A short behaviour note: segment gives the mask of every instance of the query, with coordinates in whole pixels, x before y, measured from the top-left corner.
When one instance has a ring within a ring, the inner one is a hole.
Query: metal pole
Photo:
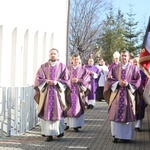
[[[68,58],[69,50],[69,25],[70,11],[70,0],[68,0],[68,6],[67,19],[67,35],[66,39],[67,37],[66,42],[66,54],[67,52],[66,59],[66,65],[68,65],[69,61],[68,63],[69,57]]]
[[[8,112],[7,119],[7,136],[10,137],[11,135],[11,90],[13,90],[9,87],[7,90],[7,108]]]

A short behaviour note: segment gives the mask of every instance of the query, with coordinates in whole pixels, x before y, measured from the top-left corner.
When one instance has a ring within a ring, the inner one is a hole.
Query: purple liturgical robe
[[[95,66],[94,65],[92,66],[87,65],[86,68],[89,70],[87,71],[92,71],[98,76],[94,77],[94,75],[90,75],[91,79],[91,91],[88,95],[88,100],[95,100],[96,98],[96,91],[98,84],[97,86],[97,81],[96,80],[100,74],[100,73],[99,69]]]
[[[136,121],[134,120],[136,119],[135,110],[135,100],[137,99],[133,99],[134,94],[128,92],[131,90],[131,86],[135,91],[132,93],[136,93],[136,91],[139,87],[141,83],[141,76],[138,68],[130,63],[129,62],[125,69],[123,69],[121,63],[117,65],[113,67],[106,82],[104,89],[104,97],[107,102],[108,102],[109,106],[109,111],[108,109],[109,116],[109,120],[111,121],[123,123]],[[113,84],[119,81],[121,78],[121,80],[125,80],[130,84],[126,87],[120,87],[118,83],[118,85],[116,89],[117,90],[116,94],[110,102],[110,94],[112,93],[111,89]]]
[[[70,73],[71,77],[73,77],[78,78],[79,82],[77,83],[71,83],[71,88],[72,92],[70,93],[69,97],[71,104],[70,108],[67,112],[67,117],[79,117],[84,114],[85,105],[88,103],[87,97],[84,99],[83,100],[80,96],[80,93],[83,85],[86,89],[85,94],[86,97],[88,93],[89,92],[91,87],[90,84],[90,77],[88,73],[88,70],[84,67],[80,65],[76,68],[73,68],[73,66],[69,66],[68,69]]]
[[[109,72],[115,65],[118,65],[114,62],[110,64],[108,68]]]
[[[143,97],[143,93],[146,81],[146,77],[147,77],[144,72],[140,69],[138,70],[140,70],[141,78],[141,87],[139,88],[141,88],[140,92],[141,90],[139,102],[137,103],[136,110],[137,108],[136,115],[136,119],[138,120],[139,119],[143,119],[145,114],[145,109],[147,105],[144,100]]]
[[[59,61],[55,64],[57,65],[52,66],[49,61],[43,64],[42,64],[37,73],[36,76],[34,87],[35,89],[42,84],[47,80],[54,80],[61,83],[65,84],[68,88],[69,86],[69,76],[68,71],[65,65],[59,62]],[[41,111],[38,115],[41,118],[46,121],[54,121],[61,120],[62,117],[64,117],[62,107],[60,102],[60,98],[58,95],[58,90],[57,86],[52,85],[48,85],[48,92],[46,96],[46,98]],[[39,94],[36,90],[36,93],[34,94]]]

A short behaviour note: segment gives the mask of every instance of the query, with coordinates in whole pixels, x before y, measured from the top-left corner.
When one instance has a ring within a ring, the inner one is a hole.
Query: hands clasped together
[[[78,83],[78,79],[74,77],[71,79],[72,84],[73,83]]]
[[[128,86],[128,82],[125,80],[121,80],[120,79],[119,84],[121,87],[125,87]]]
[[[53,80],[48,80],[46,81],[48,85],[56,85],[57,83],[57,81]]]

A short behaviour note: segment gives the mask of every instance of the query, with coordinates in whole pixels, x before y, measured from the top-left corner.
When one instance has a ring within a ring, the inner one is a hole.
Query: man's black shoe
[[[60,138],[64,136],[64,133],[62,133],[57,136],[59,138]]]
[[[119,139],[114,137],[113,142],[116,143],[117,143]]]
[[[102,100],[100,98],[99,100],[95,100],[98,102],[102,102]]]
[[[69,128],[69,126],[66,126],[64,130],[68,130]]]
[[[89,104],[87,108],[88,109],[93,109],[95,107],[91,104]]]
[[[95,108],[93,107],[95,106],[91,105],[91,109]]]
[[[141,132],[141,129],[139,128],[135,128],[135,131],[140,132]]]
[[[128,139],[122,139],[123,143],[128,143],[132,141]]]
[[[88,104],[87,109],[90,109],[90,105],[89,106]]]
[[[46,139],[47,142],[53,141],[53,137],[52,136],[48,136]]]
[[[43,135],[42,133],[42,137],[45,137],[44,133]]]
[[[72,128],[76,131],[74,132],[79,132],[79,130],[77,126],[76,128]]]

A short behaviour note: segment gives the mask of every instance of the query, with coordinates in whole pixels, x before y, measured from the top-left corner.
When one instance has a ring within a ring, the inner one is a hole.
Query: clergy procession
[[[126,142],[131,142],[134,137],[135,132],[142,132],[142,121],[145,116],[145,110],[148,105],[143,95],[145,87],[148,81],[148,77],[140,67],[139,58],[131,58],[131,55],[129,51],[124,50],[120,52],[117,51],[113,54],[112,63],[107,66],[103,58],[99,58],[98,63],[94,62],[93,55],[94,54],[90,54],[86,64],[82,65],[82,59],[79,54],[73,54],[70,59],[70,64],[67,66],[59,61],[59,50],[52,48],[49,52],[49,60],[40,66],[37,72],[34,85],[35,93],[34,98],[38,105],[38,117],[40,118],[41,122],[40,126],[41,130],[41,136],[48,142],[54,141],[61,138],[65,138],[64,134],[72,130],[76,133],[80,133],[83,129],[85,123],[86,117],[85,115],[86,111],[94,111],[96,105],[100,104],[101,106],[102,102],[107,104],[108,108],[107,116],[110,123],[110,134],[113,143]]]
[[[150,146],[150,17],[146,30],[145,23],[146,15],[139,17],[139,26],[132,10],[138,4],[136,14],[142,14],[148,5],[147,2],[136,1],[129,4],[129,13],[125,7],[129,0],[125,1],[109,0],[48,0],[43,1],[31,0],[22,1],[18,0],[1,0],[0,12],[0,150],[95,150],[147,150]]]

